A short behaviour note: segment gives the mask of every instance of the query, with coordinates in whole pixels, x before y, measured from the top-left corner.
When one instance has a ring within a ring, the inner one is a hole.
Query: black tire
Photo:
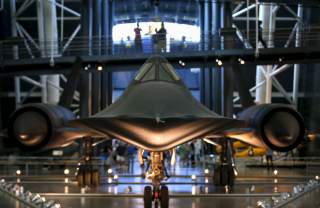
[[[168,187],[166,186],[161,186],[160,195],[161,199],[160,197],[161,201],[161,208],[168,208],[169,206],[169,194]]]
[[[152,208],[152,188],[150,186],[146,186],[144,189],[144,208]]]
[[[91,178],[92,182],[91,180],[93,186],[98,186],[100,181],[100,175],[98,170],[93,170],[92,173]]]

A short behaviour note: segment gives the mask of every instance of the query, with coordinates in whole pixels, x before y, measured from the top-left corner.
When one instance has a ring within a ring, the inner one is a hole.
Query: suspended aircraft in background
[[[298,146],[305,133],[304,123],[302,118],[296,110],[288,105],[276,104],[267,104],[251,106],[240,113],[237,119],[223,117],[209,110],[195,99],[184,84],[170,63],[164,58],[160,56],[153,56],[146,61],[121,97],[108,107],[94,115],[87,118],[76,118],[72,112],[61,106],[46,104],[28,104],[15,111],[9,120],[8,131],[9,137],[16,146],[25,151],[35,151],[63,146],[71,143],[78,139],[103,139],[114,138],[138,147],[140,151],[138,155],[139,161],[143,164],[142,155],[143,150],[150,152],[149,166],[145,174],[146,178],[151,180],[152,186],[146,186],[144,190],[144,201],[145,207],[152,207],[152,203],[160,204],[162,208],[167,208],[169,203],[168,187],[161,183],[165,177],[164,151],[170,151],[174,157],[174,149],[180,145],[199,138],[220,143],[224,146],[224,153],[228,144],[223,142],[231,138],[238,140],[257,147],[268,148],[278,151],[288,151]],[[89,173],[85,170],[78,173],[81,182],[85,178],[86,184],[92,178],[96,178],[96,173]],[[220,173],[230,178],[234,170]]]

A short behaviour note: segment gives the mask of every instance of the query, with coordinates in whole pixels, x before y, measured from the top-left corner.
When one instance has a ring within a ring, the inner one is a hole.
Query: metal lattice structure
[[[12,36],[18,38],[13,42],[6,44],[2,51],[4,58],[7,53],[12,54],[12,58],[17,61],[22,59],[49,60],[48,66],[55,66],[59,60],[65,57],[73,57],[85,54],[93,57],[97,54],[95,62],[99,63],[101,58],[124,56],[123,51],[117,51],[118,43],[112,43],[112,37],[91,35],[87,37],[79,34],[82,28],[81,15],[82,11],[78,11],[68,6],[69,2],[62,0],[46,0],[42,1],[32,0],[21,1],[11,0],[10,3]],[[199,22],[202,32],[199,46],[189,50],[196,54],[206,52],[221,50],[227,51],[233,49],[225,45],[233,45],[244,52],[254,50],[255,57],[260,57],[264,49],[259,39],[263,38],[267,44],[268,49],[280,48],[282,49],[302,47],[302,36],[307,25],[303,25],[303,4],[295,5],[289,5],[282,3],[268,3],[248,0],[236,2],[232,9],[232,27],[235,31],[238,40],[231,44],[221,33],[221,25],[215,26],[210,23],[214,18],[214,12],[225,11],[219,8],[225,2],[207,1],[198,1],[199,7]],[[300,64],[283,64],[280,56],[277,64],[257,66],[256,85],[249,90],[259,103],[268,103],[272,101],[272,96],[280,93],[289,103],[296,105],[299,97],[299,84]],[[59,75],[21,76],[15,76],[15,95],[17,107],[38,89],[41,89],[41,102],[58,103],[60,94],[63,90],[59,81],[67,82],[67,78],[61,74]],[[293,69],[292,90],[287,92],[276,76],[290,69]],[[21,92],[21,81],[27,82],[32,86],[28,92]],[[23,25],[27,22],[37,25],[37,32],[30,31]],[[66,34],[66,22],[73,22],[74,28],[70,30],[70,34]],[[30,8],[36,9],[36,16],[24,16]],[[289,27],[283,29],[275,26],[279,23],[288,23]],[[165,50],[166,56],[180,51]],[[81,100],[77,91],[74,96],[75,101]],[[239,98],[236,93],[232,101],[237,102]],[[239,64],[245,64],[243,59],[239,58]],[[279,93],[273,92],[271,87],[275,87]],[[262,24],[260,29],[259,20]]]

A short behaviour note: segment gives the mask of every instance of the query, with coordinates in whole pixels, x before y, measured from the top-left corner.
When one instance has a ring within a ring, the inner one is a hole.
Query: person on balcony
[[[158,42],[157,46],[158,45],[160,53],[161,52],[166,52],[166,36],[167,32],[164,26],[164,22],[161,22],[161,27],[160,29],[156,31],[158,39],[157,42]]]
[[[142,29],[139,27],[139,23],[138,21],[137,26],[138,27],[134,28],[135,37],[134,42],[135,44],[135,48],[137,52],[142,52],[142,44],[141,33]]]

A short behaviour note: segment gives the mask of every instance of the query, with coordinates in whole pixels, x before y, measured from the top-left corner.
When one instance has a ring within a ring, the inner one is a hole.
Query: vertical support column
[[[11,0],[10,3],[10,9],[11,29],[11,33],[12,37],[17,37],[16,18],[16,2],[15,0]],[[19,77],[15,77],[14,80],[15,99],[15,107],[17,108],[20,106],[21,102],[21,94],[20,83],[20,79]],[[20,59],[19,58],[19,52],[18,45],[14,45],[13,48],[13,56],[14,60]]]
[[[45,33],[44,24],[45,26],[44,20],[45,16],[44,11],[44,1],[37,1],[37,14],[38,32],[38,36],[40,51],[41,53],[41,57],[46,57],[46,54]]]
[[[211,0],[206,0],[208,1],[204,1],[204,42],[205,40],[204,45],[205,45],[204,50],[211,50],[212,32],[212,4]]]
[[[267,40],[268,49],[274,47],[274,36],[276,17],[276,11],[272,10],[275,8],[275,5],[271,4],[269,10],[269,23],[267,33],[268,31],[267,38],[264,40]],[[271,103],[272,99],[272,78],[270,75],[272,72],[273,65],[269,65],[265,68],[267,68],[266,79],[266,93],[265,102],[267,103]]]
[[[101,103],[102,109],[105,108],[112,103],[113,91],[112,73],[113,72],[106,70],[108,71],[104,71],[102,75],[102,86]]]
[[[205,1],[198,1],[199,20],[200,32],[200,43],[199,50],[202,51],[204,50],[205,46]],[[199,79],[200,77],[200,102],[205,105],[206,101],[205,102],[206,95],[205,76],[205,65],[204,63],[201,67],[200,74]]]
[[[81,15],[81,25],[82,35],[85,39],[84,38],[85,48],[86,48],[83,53],[86,55],[90,54],[90,39],[91,35],[92,11],[92,0],[81,0],[81,10],[82,8]],[[82,73],[80,79],[80,89],[79,87],[80,95],[80,116],[81,118],[90,116],[90,110],[89,106],[90,100],[89,92],[90,88],[89,73]]]
[[[205,38],[205,25],[204,27],[205,23],[205,11],[204,7],[205,1],[198,1],[199,20],[200,32],[200,43],[199,50],[204,50]]]
[[[298,101],[299,86],[300,70],[300,64],[294,64],[294,68],[293,83],[293,98],[292,96],[293,102],[293,106],[294,104],[296,108],[297,107]],[[301,19],[297,22],[298,26],[297,24],[296,34],[295,47],[301,47],[301,32],[302,24],[301,26],[303,15],[303,8],[301,4],[299,4],[298,7],[297,16]]]
[[[212,73],[212,87],[211,85],[212,91],[212,110],[217,113],[221,114],[221,100],[222,96],[221,91],[221,70],[218,69],[214,67],[212,69],[211,67]],[[218,1],[212,1],[212,18],[210,22],[212,23],[212,27],[211,29],[212,37],[211,35],[212,41],[212,48],[216,49],[220,49],[219,45],[219,39],[220,17],[220,2]]]
[[[101,0],[95,0],[91,3],[93,3],[93,14],[92,35],[92,39],[93,51],[94,55],[101,55],[101,12],[102,8],[101,10],[102,3],[101,5]],[[93,114],[97,113],[100,109],[101,99],[100,101],[101,95],[101,73],[98,71],[94,71],[92,74],[92,114]]]
[[[257,65],[256,76],[256,84],[258,84],[261,82],[266,81],[266,85],[261,85],[260,87],[256,89],[256,102],[260,104],[263,103],[269,103],[271,102],[272,92],[272,80],[270,76],[268,75],[271,73],[272,67],[264,66],[259,65],[258,67]],[[259,20],[262,21],[262,38],[267,42],[267,46],[270,46],[270,35],[267,31],[272,31],[270,27],[270,25],[274,25],[273,21],[274,17],[272,13],[272,7],[269,5],[259,5]]]
[[[104,40],[103,43],[103,49],[104,47],[103,53],[107,55],[112,53],[112,33],[113,23],[114,1],[110,0],[102,0],[102,9],[103,7],[102,14],[102,36]],[[102,78],[101,87],[101,107],[102,109],[106,107],[112,103],[112,94],[113,90],[112,77],[112,73],[108,67],[109,66],[105,66],[107,67],[102,73],[102,75],[101,80]]]
[[[54,0],[46,0],[44,1],[45,17],[45,34],[47,46],[47,50],[48,50],[47,54],[50,55],[51,61],[53,64],[53,58],[59,55],[58,46],[58,35],[57,20],[56,5],[56,1]],[[60,76],[58,75],[47,75],[47,81],[51,84],[47,84],[45,89],[47,89],[47,102],[52,104],[56,104],[59,102],[60,94],[59,90],[60,84]]]
[[[38,29],[38,33],[39,43],[41,51],[41,57],[50,57],[53,64],[53,58],[59,55],[58,46],[58,33],[57,26],[56,1],[54,0],[44,0],[42,1],[37,1],[37,7]],[[60,94],[59,89],[60,83],[60,79],[59,75],[49,75],[47,76],[41,76],[42,88],[42,102],[47,102],[52,104],[56,104],[59,102]],[[46,83],[49,82],[50,84]]]
[[[44,20],[45,16],[44,11],[44,1],[37,1],[37,9],[38,35],[39,45],[40,49],[41,57],[46,57],[46,45],[45,40],[46,40],[45,36],[45,32],[44,25],[45,25]],[[47,76],[45,75],[41,75],[40,78],[42,87],[41,92],[41,102],[43,103],[47,103]]]
[[[232,118],[233,116],[233,88],[234,90],[233,81],[233,73],[232,64],[234,60],[231,60],[231,63],[228,63],[223,67],[222,72],[222,84],[221,86],[223,95],[222,100],[222,113],[224,116]],[[230,49],[234,47],[234,43],[235,31],[232,27],[232,16],[231,1],[224,1],[222,2],[221,3],[221,31],[223,39],[222,45],[222,49]]]
[[[101,29],[103,41],[103,54],[112,54],[112,35],[114,8],[114,1],[112,0],[102,0],[102,27]]]
[[[45,75],[41,75],[40,77],[40,81],[42,86],[41,93],[41,101],[42,103],[46,103],[48,102],[47,97],[48,99],[47,90],[47,76]]]
[[[210,109],[211,105],[211,80],[212,74],[210,70],[211,69],[207,67],[207,63],[205,62],[202,66],[201,70],[200,71],[200,84],[201,82],[200,91],[201,95],[200,99],[202,103],[203,104]],[[207,1],[199,1],[200,11],[200,16],[201,42],[202,42],[200,51],[201,50],[203,51],[208,50],[209,24],[210,26],[209,17],[209,5],[208,7],[209,2]]]

